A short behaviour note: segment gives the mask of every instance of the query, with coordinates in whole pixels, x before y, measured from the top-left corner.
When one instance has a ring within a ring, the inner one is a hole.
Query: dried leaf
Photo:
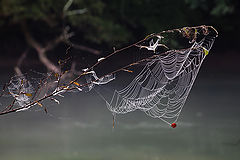
[[[31,93],[25,93],[23,94],[29,97],[33,96],[32,95]]]
[[[36,101],[36,102],[41,108],[43,106],[40,102]]]
[[[132,73],[133,71],[126,69],[122,69],[122,70],[127,72]]]
[[[148,39],[148,38],[153,36],[155,34],[149,34],[151,35],[147,35],[144,39]]]
[[[75,85],[80,86],[80,84],[76,82],[73,82]]]
[[[44,106],[44,110],[47,115],[48,112],[46,106],[45,108]]]
[[[63,74],[65,74],[69,72],[69,70],[66,70],[66,72],[65,70]]]
[[[55,73],[55,77],[58,78],[59,76],[59,74],[57,73]]]
[[[114,130],[115,126],[115,120],[113,120],[113,125],[112,127]]]
[[[206,56],[208,55],[209,51],[203,47],[203,51]]]

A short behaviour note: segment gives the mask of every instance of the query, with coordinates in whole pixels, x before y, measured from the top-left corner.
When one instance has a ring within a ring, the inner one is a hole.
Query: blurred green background
[[[65,55],[70,43],[76,45],[70,49],[70,53],[75,57],[80,69],[86,67],[86,63],[90,63],[98,58],[111,53],[114,47],[120,48],[143,38],[149,34],[168,29],[206,24],[214,26],[218,30],[219,35],[211,51],[203,65],[180,117],[177,128],[173,129],[159,120],[150,118],[139,112],[118,116],[116,128],[112,131],[112,116],[99,96],[93,93],[67,95],[60,105],[49,107],[49,116],[38,110],[34,110],[15,114],[11,114],[0,117],[0,160],[86,160],[110,160],[114,159],[143,160],[238,160],[240,156],[240,104],[238,99],[240,95],[239,46],[240,25],[239,21],[240,13],[239,0],[120,0],[0,0],[0,80],[3,85],[14,73],[14,68],[25,51],[28,53],[21,65],[22,72],[32,69],[43,72],[47,72],[47,67],[41,63],[37,47],[31,43],[33,39],[41,47],[47,47],[49,43],[53,47],[45,52],[48,59],[54,64]],[[64,32],[74,33],[74,36],[70,37],[69,41],[61,40],[55,44],[55,40]]]
[[[70,32],[72,31],[76,34],[70,40],[78,44],[82,44],[92,48],[100,50],[102,54],[106,54],[105,52],[110,50],[114,46],[124,46],[131,42],[135,42],[143,38],[149,34],[159,32],[163,30],[177,28],[187,26],[193,26],[205,24],[214,26],[219,32],[218,44],[217,48],[221,50],[229,50],[238,49],[238,45],[237,41],[239,33],[239,20],[240,13],[239,0],[214,0],[210,1],[204,0],[132,0],[120,0],[116,1],[108,0],[87,0],[37,0],[33,1],[29,0],[0,0],[0,28],[1,56],[4,54],[18,56],[22,50],[28,47],[25,41],[24,31],[22,27],[24,23],[29,32],[39,43],[43,45],[63,32],[63,27],[70,26]],[[64,51],[56,53],[61,55]]]

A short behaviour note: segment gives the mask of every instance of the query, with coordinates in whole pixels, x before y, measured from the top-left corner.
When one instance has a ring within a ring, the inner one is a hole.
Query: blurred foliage
[[[186,3],[189,4],[192,9],[201,9],[205,11],[206,12],[210,12],[211,15],[217,16],[221,16],[231,14],[235,11],[236,11],[236,9],[238,1],[230,0],[215,0],[211,1],[203,0],[185,0]]]
[[[144,35],[154,32],[158,32],[164,29],[169,29],[177,27],[207,24],[215,26],[223,31],[236,31],[239,25],[236,19],[240,16],[239,9],[239,0],[176,0],[119,0],[115,1],[111,0],[0,0],[0,26],[6,28],[10,25],[18,26],[20,24],[24,21],[31,26],[32,30],[38,30],[40,27],[42,32],[49,33],[59,33],[63,26],[68,25],[72,27],[73,31],[77,33],[81,42],[89,42],[95,44],[103,44],[111,46],[114,44],[131,41],[144,37]],[[68,11],[86,9],[86,12],[66,16],[63,9],[69,1],[73,2]]]
[[[10,25],[15,25],[17,26],[23,22],[33,25],[32,29],[33,28],[37,30],[38,26],[45,29],[43,31],[49,30],[49,32],[58,32],[62,29],[63,25],[70,25],[76,29],[73,31],[78,31],[82,34],[82,38],[90,41],[96,43],[101,43],[103,42],[110,43],[113,41],[124,41],[129,38],[129,33],[124,27],[119,24],[114,22],[114,17],[106,18],[104,11],[106,7],[105,3],[101,1],[89,0],[75,0],[71,6],[70,6],[69,10],[77,10],[84,9],[88,10],[83,14],[78,14],[67,16],[64,15],[64,7],[68,1],[66,0],[33,0],[0,0],[0,24],[2,27]],[[50,28],[44,28],[45,24]]]

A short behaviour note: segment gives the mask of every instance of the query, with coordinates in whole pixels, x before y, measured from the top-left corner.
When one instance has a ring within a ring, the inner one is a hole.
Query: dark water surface
[[[49,116],[37,109],[30,111],[15,114],[11,114],[0,117],[0,160],[96,160],[173,160],[240,160],[240,92],[240,77],[223,75],[213,76],[201,75],[201,72],[196,81],[178,121],[178,126],[174,129],[159,120],[148,117],[142,112],[131,113],[117,117],[117,123],[115,129],[112,129],[112,117],[104,102],[100,97],[93,93],[69,95],[62,99],[60,105],[49,106]],[[5,81],[9,75],[5,74],[1,74],[1,82]]]

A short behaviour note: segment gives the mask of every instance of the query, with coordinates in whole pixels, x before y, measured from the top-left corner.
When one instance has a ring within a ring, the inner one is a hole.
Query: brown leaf
[[[31,97],[33,95],[30,93],[24,93],[26,96]]]
[[[36,101],[36,102],[41,108],[43,106],[40,102]]]
[[[44,110],[47,115],[48,112],[46,106],[45,108],[44,106]]]
[[[76,82],[73,82],[75,85],[80,86],[80,84]]]
[[[122,69],[122,70],[127,72],[132,73],[133,71],[126,69]]]

